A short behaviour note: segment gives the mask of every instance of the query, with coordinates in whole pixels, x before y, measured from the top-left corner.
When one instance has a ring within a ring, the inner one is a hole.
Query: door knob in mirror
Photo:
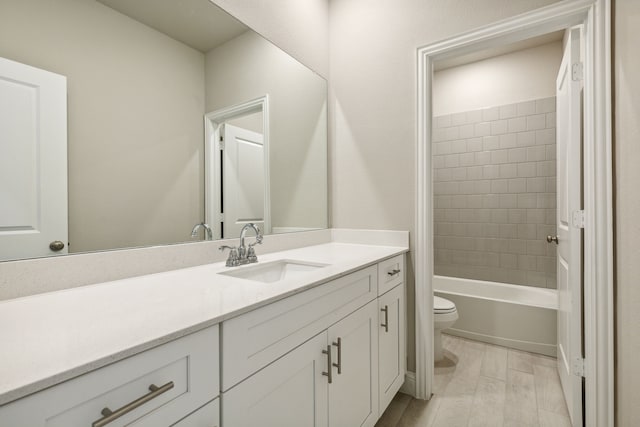
[[[56,240],[57,241],[53,241],[49,244],[49,248],[53,251],[57,251],[55,252],[62,250],[65,246],[65,245],[62,241]]]

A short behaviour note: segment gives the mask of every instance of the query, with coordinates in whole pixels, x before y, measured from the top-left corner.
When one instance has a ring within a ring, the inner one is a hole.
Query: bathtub
[[[452,301],[456,304],[459,318],[453,327],[443,332],[453,335],[522,350],[556,357],[557,331],[557,313],[558,299],[556,290],[442,276],[433,276],[433,286],[435,294]]]

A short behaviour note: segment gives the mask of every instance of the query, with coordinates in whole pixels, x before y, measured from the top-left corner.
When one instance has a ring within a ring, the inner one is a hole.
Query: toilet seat
[[[434,295],[434,314],[446,314],[456,312],[456,307],[454,303],[444,298],[440,297]]]

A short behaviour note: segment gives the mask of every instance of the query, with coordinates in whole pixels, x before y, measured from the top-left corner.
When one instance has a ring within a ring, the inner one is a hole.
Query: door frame
[[[611,5],[605,0],[566,0],[419,48],[417,52],[417,107],[415,260],[415,264],[416,342],[416,398],[430,399],[433,380],[433,282],[433,214],[432,209],[433,191],[431,146],[432,112],[432,82],[434,61],[506,44],[583,24],[585,31],[584,86],[584,206],[586,219],[584,233],[584,301],[585,389],[585,426],[612,426],[614,414],[613,327],[613,227],[611,65]]]
[[[222,184],[218,174],[222,160],[220,153],[220,141],[222,125],[228,120],[256,112],[262,112],[263,122],[264,172],[265,177],[264,184],[264,234],[271,234],[270,196],[269,123],[269,95],[265,95],[245,102],[220,109],[208,113],[204,115],[205,137],[205,221],[212,226],[213,240],[221,239],[220,228],[214,225],[220,222],[221,207],[219,197],[211,197],[212,194],[219,194]]]

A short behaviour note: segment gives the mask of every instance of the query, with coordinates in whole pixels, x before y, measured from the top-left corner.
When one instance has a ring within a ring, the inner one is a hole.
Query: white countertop
[[[340,243],[330,243],[263,255],[257,251],[261,263],[279,259],[287,259],[330,264],[303,276],[269,284],[216,274],[229,269],[222,263],[218,263],[87,286],[0,302],[0,405],[4,404],[132,355],[220,322],[224,320],[329,281],[353,271],[407,251],[407,247],[365,245]]]

